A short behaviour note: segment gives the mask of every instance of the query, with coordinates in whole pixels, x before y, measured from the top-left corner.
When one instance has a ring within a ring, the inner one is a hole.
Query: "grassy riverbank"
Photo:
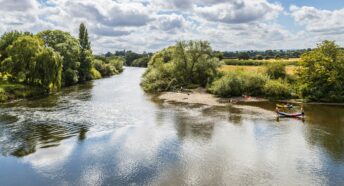
[[[14,83],[10,83],[6,81],[0,81],[0,102],[5,102],[11,100],[25,98],[29,98],[46,95],[46,92],[40,88],[38,87],[34,87],[22,84]]]
[[[296,99],[313,102],[330,102],[337,103],[344,102],[344,77],[342,72],[344,67],[344,50],[334,42],[330,41],[325,41],[319,44],[317,48],[308,51],[303,54],[300,59],[278,60],[250,60],[226,59],[222,61],[217,57],[216,52],[212,50],[208,42],[200,41],[190,41],[186,42],[177,42],[177,44],[154,54],[149,63],[141,84],[144,90],[148,92],[171,92],[182,91],[186,88],[193,87],[201,87],[206,89],[210,93],[222,98],[251,97],[258,97],[273,100],[283,100]]]

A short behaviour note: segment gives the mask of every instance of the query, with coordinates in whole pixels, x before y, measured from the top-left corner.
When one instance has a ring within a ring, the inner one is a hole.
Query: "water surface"
[[[278,123],[273,115],[274,103],[261,103],[254,105],[265,110],[259,111],[237,108],[215,108],[204,106],[162,103],[156,101],[142,91],[139,85],[141,76],[145,69],[127,67],[123,74],[116,76],[65,89],[61,93],[42,99],[0,105],[0,185],[150,185],[344,185],[344,107],[314,106],[305,106],[307,118],[305,122],[292,119],[281,119]]]

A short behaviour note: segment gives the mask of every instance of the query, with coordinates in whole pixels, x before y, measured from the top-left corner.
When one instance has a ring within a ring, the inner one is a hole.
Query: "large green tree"
[[[2,35],[0,39],[0,62],[7,58],[8,56],[8,52],[7,54],[6,48],[10,46],[15,40],[21,36],[26,35],[32,35],[31,33],[25,32],[25,33],[17,31],[10,31],[12,32],[7,32]]]
[[[18,38],[14,41],[12,45],[8,46],[6,50],[9,56],[3,61],[1,65],[4,71],[8,73],[12,76],[13,81],[43,88],[48,91],[60,88],[61,84],[62,59],[59,53],[55,52],[52,48],[45,47],[43,40],[36,36],[22,36]]]
[[[176,44],[176,45],[165,49],[155,54],[151,59],[148,65],[148,68],[143,77],[142,85],[145,91],[151,92],[160,91],[165,91],[182,87],[186,87],[191,85],[204,86],[211,82],[216,75],[220,63],[217,57],[213,57],[211,48],[208,42],[204,41],[183,41]]]
[[[319,44],[317,48],[302,55],[302,60],[301,67],[299,72],[300,78],[301,89],[303,96],[313,100],[332,101],[344,101],[344,51],[337,45],[332,41],[325,41]]]
[[[205,41],[182,41],[177,43],[175,47],[175,51],[173,52],[172,59],[176,66],[176,71],[182,79],[186,84],[198,84],[202,86],[206,85],[210,79],[212,77],[216,74],[218,66],[218,58],[212,56],[212,49],[210,46],[209,42]]]
[[[66,86],[73,85],[77,83],[79,80],[78,70],[80,66],[80,61],[79,63],[80,55],[80,50],[79,41],[75,38],[69,33],[58,30],[48,30],[38,33],[38,36],[42,38],[47,46],[52,47],[55,51],[59,52],[63,59],[62,85]]]
[[[80,24],[79,33],[80,53],[80,60],[79,77],[80,75],[79,81],[83,82],[89,80],[93,79],[92,74],[93,62],[93,58],[90,41],[89,42],[88,32],[86,26],[82,23]]]

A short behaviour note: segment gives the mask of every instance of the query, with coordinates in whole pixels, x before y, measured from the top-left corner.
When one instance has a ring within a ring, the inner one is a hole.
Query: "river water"
[[[248,110],[244,108],[215,108],[203,106],[162,103],[145,94],[139,85],[144,69],[136,68],[126,68],[124,72],[120,75],[65,89],[58,94],[43,99],[4,104],[0,106],[0,185],[177,185],[344,185],[344,108],[331,106],[305,106],[306,120],[281,119],[278,123],[273,116],[274,103],[260,103],[252,107],[263,111]]]

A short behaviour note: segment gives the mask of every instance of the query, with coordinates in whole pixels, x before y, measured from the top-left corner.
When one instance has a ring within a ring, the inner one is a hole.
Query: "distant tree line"
[[[300,58],[302,54],[303,54],[308,51],[311,51],[311,49],[300,49],[298,50],[275,50],[257,51],[253,51],[255,50],[249,51],[236,51],[232,52],[228,51],[223,52],[223,58],[232,59],[240,59],[245,60],[252,59],[257,60],[276,59],[283,59],[296,58]]]
[[[148,65],[148,63],[151,58],[153,54],[154,53],[149,53],[143,52],[142,54],[133,52],[134,51],[127,50],[129,51],[124,50],[120,51],[115,51],[114,53],[108,52],[105,54],[103,55],[108,58],[115,57],[120,57],[124,59],[124,63],[126,66],[141,67],[147,67]]]

